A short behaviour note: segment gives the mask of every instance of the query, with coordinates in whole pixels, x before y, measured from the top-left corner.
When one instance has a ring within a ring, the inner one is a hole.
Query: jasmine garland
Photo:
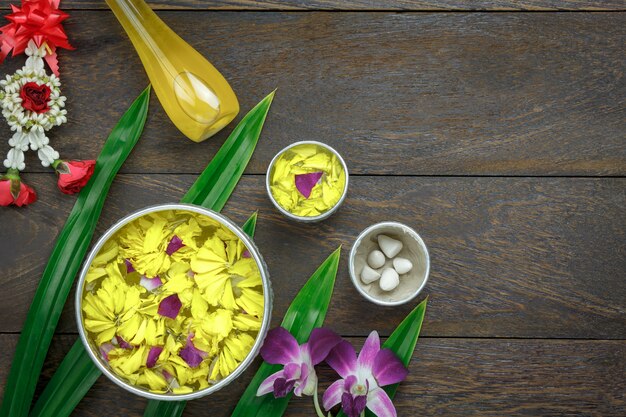
[[[35,191],[21,181],[20,174],[26,167],[24,152],[30,149],[36,152],[39,159],[44,167],[52,167],[59,176],[58,187],[64,194],[75,194],[87,183],[93,172],[96,161],[68,161],[60,159],[60,155],[51,145],[46,132],[52,128],[61,125],[67,121],[65,106],[66,99],[61,93],[56,50],[56,46],[72,50],[61,24],[68,16],[58,9],[59,1],[45,0],[22,0],[22,7],[12,6],[13,14],[6,16],[11,23],[0,28],[0,43],[2,47],[0,63],[12,49],[14,55],[25,53],[28,57],[24,66],[13,74],[0,81],[0,107],[8,125],[14,133],[8,142],[10,146],[3,164],[7,171],[6,175],[0,175],[0,206],[12,205],[21,206],[29,204],[37,200]],[[47,75],[45,68],[45,61],[51,67],[53,74]],[[72,169],[73,164],[81,165],[81,169]]]

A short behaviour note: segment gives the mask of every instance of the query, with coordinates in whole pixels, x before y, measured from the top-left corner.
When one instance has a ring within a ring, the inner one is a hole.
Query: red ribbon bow
[[[11,23],[0,28],[0,62],[1,64],[11,51],[13,56],[23,53],[31,38],[39,48],[44,42],[49,50],[44,58],[56,76],[59,74],[56,48],[74,49],[70,44],[61,23],[70,16],[58,9],[60,0],[22,0],[22,8],[11,4],[12,14],[5,16]]]

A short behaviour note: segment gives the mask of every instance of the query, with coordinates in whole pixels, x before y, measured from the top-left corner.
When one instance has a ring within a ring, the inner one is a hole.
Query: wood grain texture
[[[275,87],[279,88],[259,147],[246,172],[264,173],[271,158],[283,147],[297,140],[316,139],[330,144],[343,154],[352,173],[374,175],[626,175],[626,86],[625,77],[626,14],[622,13],[280,13],[161,12],[160,16],[220,69],[231,83],[245,112]],[[59,52],[64,92],[68,97],[69,124],[50,131],[52,144],[67,158],[86,158],[96,156],[110,130],[130,103],[148,82],[135,51],[110,12],[76,11],[65,27],[78,50]],[[173,127],[155,98],[143,138],[121,170],[128,173],[199,173],[227,136],[232,126],[200,145],[187,140]],[[45,171],[31,151],[27,157],[28,171]],[[8,60],[1,69],[7,73],[23,63],[23,57]],[[10,137],[10,131],[2,124],[0,135]],[[9,146],[2,140],[0,154],[4,155]]]
[[[435,10],[450,11],[469,11],[536,10],[567,10],[586,11],[609,10],[626,10],[624,2],[616,0],[476,0],[469,1],[457,0],[311,0],[148,0],[148,4],[155,9],[166,10],[369,10],[390,10],[413,11]],[[91,0],[63,0],[62,6],[64,10],[79,9],[106,9],[105,1]]]
[[[394,400],[399,416],[435,415],[452,416],[561,416],[565,415],[588,416],[623,416],[626,412],[625,392],[626,383],[623,377],[626,372],[626,341],[518,340],[440,339],[421,338],[411,363],[409,376],[401,386]],[[114,417],[121,416],[142,416],[146,400],[127,393],[102,376],[75,411],[74,416]],[[226,388],[208,397],[189,402],[185,410],[185,416],[201,416],[228,417],[258,363],[258,359],[243,376]],[[75,339],[75,335],[62,335],[54,339],[38,390],[39,393]],[[313,412],[310,397],[292,400],[285,416],[311,416]],[[0,364],[8,364],[17,340],[17,335],[0,335]],[[335,378],[329,368],[321,367],[320,381],[323,387]],[[0,397],[2,393],[7,370],[4,366],[0,368]],[[362,344],[362,338],[349,338],[358,349]]]
[[[326,256],[341,243],[344,248],[328,323],[343,335],[364,336],[374,327],[386,336],[414,305],[395,308],[376,308],[361,298],[351,284],[347,269],[347,259],[350,246],[360,231],[369,225],[384,220],[396,220],[412,226],[423,236],[431,255],[431,274],[424,295],[431,296],[423,333],[431,336],[476,337],[596,338],[625,339],[626,332],[626,179],[518,178],[427,178],[354,177],[344,206],[327,221],[314,225],[295,224],[286,220],[271,205],[264,191],[264,176],[245,176],[223,212],[241,224],[256,209],[260,209],[256,239],[269,267],[275,292],[274,324],[278,323],[300,287]],[[40,191],[40,201],[25,209],[7,209],[0,211],[0,235],[11,237],[0,239],[3,272],[0,277],[0,332],[19,332],[40,276],[58,233],[74,200],[57,192],[52,175],[30,174],[27,179]],[[97,236],[122,216],[147,205],[177,201],[196,178],[192,175],[126,175],[118,176],[112,187],[98,227]],[[62,316],[59,332],[75,332],[71,301]]]

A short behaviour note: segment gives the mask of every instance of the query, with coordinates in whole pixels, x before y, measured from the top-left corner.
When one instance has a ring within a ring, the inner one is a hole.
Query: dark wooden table
[[[407,380],[401,387],[395,401],[400,416],[626,415],[626,7],[623,1],[487,0],[468,2],[453,0],[291,0],[281,1],[153,0],[160,16],[222,71],[237,93],[244,111],[276,87],[278,91],[256,153],[224,213],[242,223],[253,210],[260,210],[256,239],[270,267],[275,290],[275,325],[306,278],[337,245],[345,245],[328,325],[358,343],[374,328],[386,336],[413,306],[378,308],[362,299],[349,282],[346,254],[359,231],[376,221],[395,220],[411,225],[424,237],[433,258],[430,279],[423,296],[430,296],[426,320]],[[64,0],[62,6],[72,14],[66,28],[77,51],[60,51],[63,90],[68,97],[69,123],[50,132],[55,147],[67,158],[94,158],[117,119],[148,82],[138,58],[118,23],[101,0]],[[37,188],[40,200],[28,209],[0,209],[0,397],[24,319],[49,254],[75,199],[57,192],[54,177],[30,153],[24,180]],[[177,201],[204,168],[233,127],[199,145],[182,138],[153,97],[145,133],[112,186],[95,236],[123,215],[149,204]],[[264,174],[271,157],[288,143],[306,138],[324,141],[343,153],[352,174],[349,196],[339,213],[319,225],[302,225],[289,222],[272,207],[264,191]],[[75,411],[76,416],[141,416],[146,401],[126,393],[102,377]],[[228,416],[252,374],[248,372],[237,383],[214,395],[188,404],[185,416]],[[71,301],[62,317],[40,380],[39,393],[77,336]],[[309,401],[296,399],[291,403],[288,416],[312,416]],[[9,59],[0,69],[7,74],[23,64],[23,58]],[[0,152],[4,155],[9,146],[2,140]],[[3,122],[2,137],[11,137]]]

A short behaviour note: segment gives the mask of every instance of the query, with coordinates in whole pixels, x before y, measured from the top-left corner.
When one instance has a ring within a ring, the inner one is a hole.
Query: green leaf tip
[[[242,229],[248,236],[253,237],[255,232],[257,219],[257,215],[258,211],[255,211],[246,221],[242,227]]]
[[[217,211],[221,210],[230,196],[244,171],[253,153],[263,128],[274,94],[269,94],[248,112],[237,125],[204,171],[184,196],[181,202],[196,204]]]

